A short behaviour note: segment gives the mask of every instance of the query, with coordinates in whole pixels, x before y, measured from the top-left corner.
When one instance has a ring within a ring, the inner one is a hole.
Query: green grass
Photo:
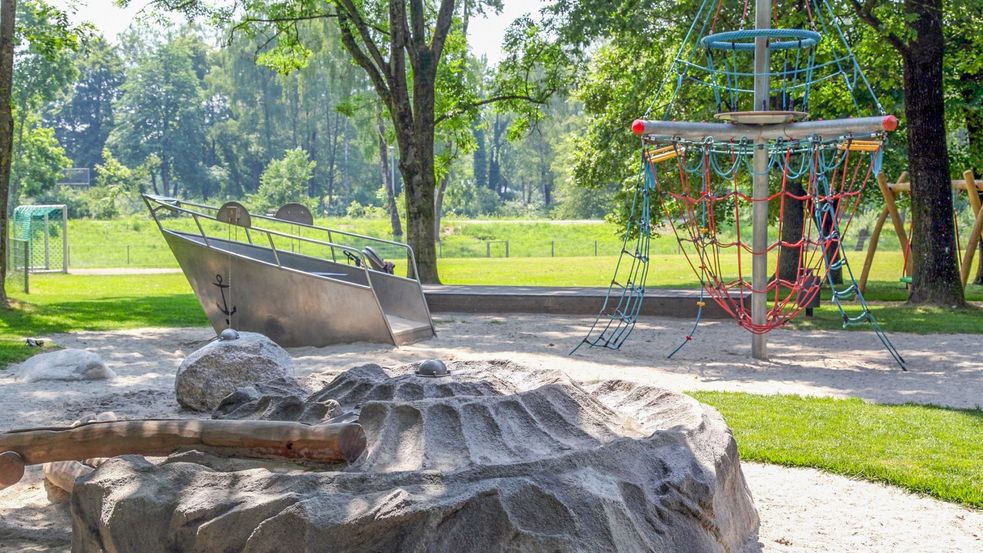
[[[509,243],[509,257],[593,257],[596,253],[601,256],[616,255],[622,245],[620,230],[616,225],[599,221],[504,221],[492,219],[468,220],[445,218],[442,222],[440,252],[443,258],[505,256],[505,240]],[[176,265],[153,221],[143,215],[113,220],[70,220],[69,237],[72,265],[76,267],[168,267]],[[325,218],[317,220],[318,224],[341,230],[387,238],[390,232],[388,219]],[[886,233],[881,239],[879,253],[887,254],[883,263],[893,279],[900,277],[901,253],[896,239]],[[671,231],[666,231],[652,238],[650,248],[652,255],[677,254],[678,247]],[[198,232],[193,220],[167,220],[168,228]],[[229,230],[216,223],[202,221],[207,231],[213,235],[222,236]],[[864,252],[850,252],[859,272]],[[302,231],[303,235],[324,240],[324,233]],[[845,243],[855,244],[855,229],[851,229]],[[277,229],[276,225],[264,221],[263,226]]]
[[[983,411],[950,409],[920,405],[878,405],[855,399],[809,398],[785,395],[758,395],[724,392],[696,392],[689,395],[720,410],[734,433],[742,459],[789,466],[812,467],[848,476],[884,482],[976,508],[983,508]]]
[[[16,302],[14,309],[0,310],[0,366],[23,360],[38,351],[25,347],[24,338],[82,330],[103,330],[163,326],[185,326],[206,325],[207,321],[184,276],[180,274],[165,275],[115,276],[41,275],[31,277],[31,295],[13,295]]]

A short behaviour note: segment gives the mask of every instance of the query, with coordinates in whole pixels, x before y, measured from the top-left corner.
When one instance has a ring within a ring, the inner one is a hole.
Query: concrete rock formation
[[[85,350],[70,348],[36,355],[30,358],[19,366],[17,373],[19,379],[28,382],[47,380],[64,380],[62,381],[108,379],[116,376],[115,372],[107,367],[99,354]]]
[[[211,415],[216,419],[254,419],[301,422],[307,424],[317,424],[328,420],[337,413],[339,406],[335,401],[329,399],[324,401],[307,401],[308,391],[291,378],[280,378],[273,380],[243,387],[224,398]]]
[[[243,387],[281,378],[291,378],[292,358],[285,350],[263,335],[249,332],[241,332],[238,340],[219,340],[213,341],[189,355],[179,367],[175,384],[177,399],[182,406],[197,411],[208,412],[216,408],[226,396]]]
[[[415,376],[415,364],[389,370],[373,365],[350,369],[306,402],[337,402],[339,417],[356,417],[366,430],[370,450],[357,464],[321,471],[205,466],[188,455],[156,465],[137,457],[114,458],[77,482],[72,498],[74,551],[153,552],[177,551],[308,552],[605,552],[652,551],[735,552],[756,535],[758,520],[740,466],[736,445],[720,414],[684,395],[619,380],[579,386],[559,372],[530,370],[509,362],[459,362],[450,364],[451,375],[440,379]]]

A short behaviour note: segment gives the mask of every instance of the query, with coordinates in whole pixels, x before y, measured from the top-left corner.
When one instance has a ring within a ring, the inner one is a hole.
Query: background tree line
[[[275,209],[274,201],[302,201],[325,215],[382,215],[388,211],[388,190],[403,191],[392,129],[366,78],[339,45],[336,29],[326,21],[313,21],[299,26],[306,45],[313,47],[308,64],[286,75],[283,58],[264,54],[264,37],[238,33],[226,44],[223,34],[195,25],[168,26],[137,22],[113,43],[91,28],[78,29],[77,43],[60,51],[56,64],[25,53],[15,58],[16,118],[10,204],[67,202],[74,217],[112,217],[139,209],[135,193],[144,192],[211,201],[246,198],[259,209]],[[489,106],[468,114],[462,131],[440,143],[440,185],[443,212],[465,216],[550,216],[584,218],[602,216],[607,208],[602,200],[586,201],[567,185],[573,136],[578,132],[582,104],[572,97],[556,97],[545,107],[549,115],[521,138],[510,134],[514,116]],[[493,78],[494,69],[464,50],[460,70],[478,91]],[[60,183],[66,168],[88,168],[93,186],[87,189]],[[285,190],[263,185],[266,170],[280,173]],[[21,1],[19,10],[51,9],[40,0]],[[45,21],[22,16],[20,25],[41,27]]]
[[[468,21],[477,13],[500,8],[500,0],[326,2],[279,0],[211,4],[157,0],[157,6],[211,16],[211,26],[134,26],[112,45],[89,29],[73,29],[68,39],[47,50],[21,46],[15,62],[15,133],[10,205],[24,199],[68,202],[77,215],[105,216],[117,213],[136,190],[204,199],[244,198],[256,206],[269,205],[274,182],[290,182],[292,191],[322,214],[391,213],[394,235],[402,230],[395,212],[409,205],[409,236],[430,280],[437,280],[432,244],[440,214],[578,217],[619,216],[637,173],[637,144],[624,125],[643,111],[700,2],[656,0],[614,2],[558,0],[536,17],[520,17],[506,34],[503,62],[494,68],[473,56],[468,44]],[[944,121],[931,116],[932,141],[949,159],[920,171],[915,189],[932,190],[928,212],[921,203],[912,210],[925,213],[916,226],[938,224],[946,210],[941,174],[981,166],[981,5],[971,0],[885,2],[848,0],[830,2],[886,110],[900,116],[905,131],[906,87],[925,81],[905,77],[940,66],[944,88]],[[46,29],[64,30],[65,18],[39,0],[23,0],[17,8],[22,37],[45,36]],[[67,165],[92,167],[98,187],[84,192],[57,186],[59,171]],[[894,176],[910,164],[904,131],[892,139],[885,171]],[[950,257],[938,243],[923,247],[916,239],[915,257],[948,267]],[[837,109],[836,99],[813,109],[812,118],[832,116]],[[795,1],[778,3],[786,15],[802,11]],[[396,198],[407,187],[416,192],[402,201]]]

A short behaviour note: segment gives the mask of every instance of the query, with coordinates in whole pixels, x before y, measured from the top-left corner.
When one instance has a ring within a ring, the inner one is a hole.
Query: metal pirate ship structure
[[[871,314],[842,248],[843,237],[869,180],[879,174],[886,135],[897,127],[897,118],[885,113],[861,70],[827,0],[806,0],[780,17],[774,0],[761,0],[745,1],[704,0],[648,111],[630,127],[641,140],[641,175],[634,195],[624,247],[602,311],[580,346],[620,348],[635,326],[644,296],[652,228],[660,222],[671,227],[705,294],[751,333],[752,357],[767,360],[767,333],[787,323],[818,298],[821,282],[827,283],[845,326],[869,325],[902,370],[905,362]],[[787,209],[802,209],[802,234],[791,239],[782,231]],[[782,256],[794,256],[796,270],[793,276],[779,272]],[[809,120],[810,107],[818,105],[823,113],[837,113],[837,119]],[[677,117],[696,114],[706,116],[703,121],[677,121]],[[693,338],[701,315],[694,326],[679,349]]]
[[[286,204],[273,215],[250,214],[243,205],[230,201],[220,207],[144,194],[145,203],[181,267],[216,332],[229,328],[263,333],[282,346],[316,346],[361,341],[403,345],[435,336],[435,330],[417,273],[414,254],[409,245],[315,225],[310,211],[301,204]],[[410,278],[395,275],[394,263],[385,261],[382,256],[407,260]]]

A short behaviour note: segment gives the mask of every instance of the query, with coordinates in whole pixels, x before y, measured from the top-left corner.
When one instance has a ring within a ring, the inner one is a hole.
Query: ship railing
[[[408,244],[338,229],[286,220],[267,215],[250,213],[250,218],[266,220],[280,224],[296,226],[326,233],[327,240],[319,243],[329,245],[331,253],[332,261],[337,262],[338,252],[336,252],[335,247],[342,251],[352,251],[358,249],[349,245],[338,242],[335,237],[340,236],[387,246],[404,250],[409,267],[407,278],[419,281],[414,250]],[[189,206],[218,213],[220,207],[179,199],[148,194],[143,196],[159,203],[175,206]],[[252,243],[249,228],[266,231],[271,230],[253,226],[246,229],[247,240]],[[304,237],[290,234],[284,235],[280,236],[305,240]],[[364,253],[358,251],[364,262]]]
[[[150,195],[144,195],[144,199],[156,223],[161,230],[166,230],[158,215],[161,210],[185,214],[191,217],[194,221],[205,246],[211,249],[222,249],[214,247],[210,240],[225,240],[214,236],[210,237],[201,223],[202,219],[213,221],[226,225],[234,225],[212,215],[183,206],[190,205],[194,207],[203,207],[216,211],[213,207],[175,199]],[[253,230],[266,235],[267,241],[272,252],[275,264],[280,268],[290,268],[284,266],[280,259],[280,251],[276,246],[272,237],[276,236],[300,241],[342,251],[346,252],[359,259],[358,267],[362,269],[365,274],[366,284],[368,288],[373,288],[369,272],[370,266],[365,253],[351,246],[291,234],[255,226],[245,228],[248,244],[257,245],[249,231]]]

